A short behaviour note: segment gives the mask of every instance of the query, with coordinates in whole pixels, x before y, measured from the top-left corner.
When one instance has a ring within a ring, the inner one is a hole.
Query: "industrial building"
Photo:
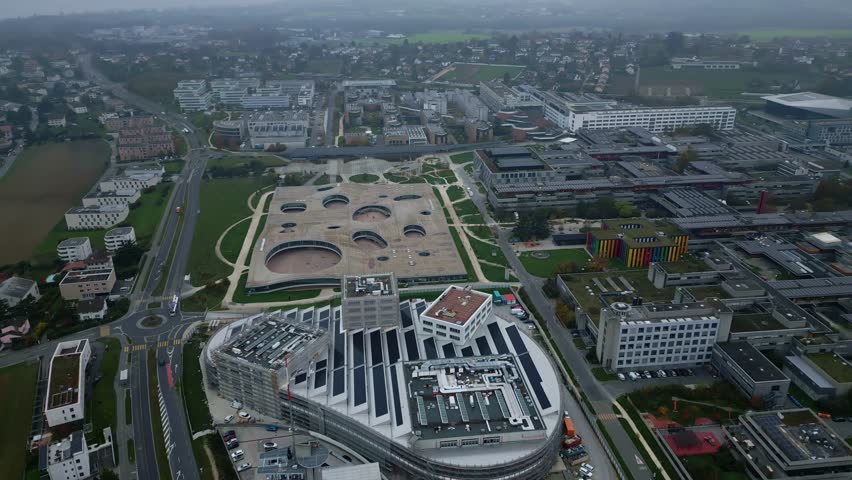
[[[714,346],[712,352],[712,365],[718,369],[721,376],[733,384],[749,399],[758,399],[764,408],[782,407],[785,402],[790,383],[790,379],[755,347],[747,341],[718,343]]]
[[[150,173],[135,173],[112,177],[99,183],[99,191],[135,190],[143,190],[158,185],[162,179],[162,175],[152,172]]]
[[[96,191],[88,193],[82,200],[83,206],[88,207],[119,205],[129,205],[134,203],[139,200],[140,196],[139,190],[131,189],[118,189],[109,191]]]
[[[545,351],[513,323],[488,313],[463,344],[423,332],[424,312],[442,308],[440,298],[429,306],[420,299],[398,303],[398,324],[390,328],[346,330],[343,307],[324,307],[263,314],[231,323],[211,337],[205,353],[207,373],[224,398],[237,400],[269,417],[287,419],[292,411],[296,425],[342,441],[369,460],[377,462],[389,474],[422,479],[517,479],[542,478],[550,469],[563,436],[559,378]],[[473,295],[460,287],[450,287],[442,297]],[[472,302],[490,311],[491,295],[482,294],[482,302]],[[267,396],[277,391],[278,404],[267,400]],[[293,358],[288,367],[278,359]],[[467,308],[458,303],[443,308]]]
[[[753,478],[764,480],[775,479],[822,480],[848,480],[852,474],[852,451],[840,435],[809,409],[793,409],[757,412],[751,411],[740,415],[738,424],[723,426],[723,431],[733,452],[746,464],[749,475]]]

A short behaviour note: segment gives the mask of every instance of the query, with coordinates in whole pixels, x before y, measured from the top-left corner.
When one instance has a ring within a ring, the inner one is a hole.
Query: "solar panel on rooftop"
[[[454,347],[451,343],[450,343],[443,345],[442,350],[443,350],[444,358],[454,358],[456,357],[456,353]]]
[[[382,365],[372,367],[373,381],[374,410],[376,416],[380,417],[388,413],[387,397],[384,368]]]
[[[488,323],[488,329],[490,333],[494,344],[496,349],[499,354],[505,354],[509,353],[508,347],[497,323]]]
[[[399,387],[396,368],[392,367],[390,369],[391,393],[394,409],[395,424],[399,426],[403,424],[404,420],[402,412],[401,401],[399,395]]]
[[[482,336],[475,339],[480,355],[489,355],[492,353],[486,337]]]
[[[438,359],[438,354],[434,339],[432,338],[426,338],[423,342],[426,354],[427,359]]]
[[[415,331],[410,330],[405,332],[404,336],[405,340],[407,359],[410,361],[419,360],[420,356],[417,344]]]
[[[388,353],[388,364],[393,364],[397,362],[400,357],[398,341],[397,334],[397,329],[392,329],[385,333],[386,338],[386,342]]]
[[[366,380],[365,376],[366,372],[363,365],[353,369],[353,381],[354,387],[353,404],[356,406],[363,405],[366,401]]]

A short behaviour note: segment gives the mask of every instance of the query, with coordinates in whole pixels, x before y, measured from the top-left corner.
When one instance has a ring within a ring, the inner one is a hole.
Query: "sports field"
[[[0,265],[7,264],[29,259],[34,250],[57,223],[62,220],[67,209],[77,204],[99,178],[109,161],[110,147],[100,139],[73,142],[41,145],[26,148],[15,162],[12,168],[0,181],[0,231],[4,232],[3,249],[0,249]]]
[[[502,79],[507,72],[512,79],[522,72],[525,67],[518,65],[500,65],[486,64],[454,63],[447,72],[435,79],[435,81],[445,81],[457,83],[462,83],[477,84],[482,81],[488,81],[498,79]]]
[[[470,40],[477,40],[490,38],[491,34],[465,32],[461,30],[439,30],[427,32],[411,34],[404,38],[386,38],[382,37],[372,38],[367,38],[359,41],[359,43],[370,45],[374,43],[385,44],[402,44],[407,40],[410,44],[417,43],[422,43],[441,44],[463,42]]]

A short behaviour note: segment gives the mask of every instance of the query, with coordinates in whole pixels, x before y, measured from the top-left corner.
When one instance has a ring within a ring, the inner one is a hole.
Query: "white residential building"
[[[47,454],[46,463],[48,474],[51,480],[73,480],[89,478],[92,474],[88,447],[82,431],[76,431],[69,436],[58,442],[52,443],[47,447]]]
[[[448,341],[458,345],[465,345],[472,339],[477,330],[489,316],[493,308],[492,301],[492,296],[469,288],[457,286],[449,286],[420,316],[416,323],[418,333],[428,336],[433,336],[442,341]]]
[[[87,339],[62,342],[58,344],[51,360],[45,404],[45,416],[49,426],[53,427],[67,423],[83,420],[86,383],[86,368],[91,356],[91,348]]]
[[[140,199],[140,191],[135,189],[116,189],[118,190],[92,192],[83,197],[82,202],[84,207],[96,206],[119,205],[129,205],[134,203]]]
[[[202,111],[209,110],[213,103],[213,93],[208,90],[207,84],[206,80],[186,80],[178,82],[177,88],[173,91],[174,97],[178,102],[181,110],[189,112]]]
[[[37,282],[25,278],[13,276],[0,283],[0,301],[5,301],[10,308],[15,306],[28,297],[32,297],[34,300],[38,300],[41,296],[39,291]]]
[[[122,190],[138,190],[142,191],[148,188],[155,186],[161,182],[161,175],[154,173],[140,173],[121,176],[116,176],[100,182],[99,187],[100,191],[107,192]]]
[[[62,240],[57,247],[57,253],[60,259],[65,262],[73,262],[83,260],[89,257],[93,253],[90,240],[88,237],[75,237]]]
[[[105,247],[108,253],[112,254],[123,246],[137,242],[134,227],[130,226],[128,227],[121,227],[110,230],[105,234],[104,239]]]
[[[103,297],[94,297],[94,298],[78,301],[77,306],[77,310],[80,321],[97,320],[101,320],[105,317],[107,310],[107,304]]]
[[[732,311],[721,304],[713,305],[704,303],[669,305],[644,305],[634,306],[620,301],[601,310],[598,328],[596,353],[602,366],[609,371],[640,371],[701,366],[711,361],[713,345],[728,338],[732,319]]]
[[[683,107],[649,108],[573,109],[562,112],[552,108],[546,110],[546,117],[561,128],[574,132],[581,128],[588,129],[605,129],[627,127],[642,127],[653,133],[662,133],[672,131],[678,128],[708,124],[719,130],[732,130],[735,124],[736,108],[728,106],[687,106]]]
[[[520,108],[537,107],[541,107],[543,102],[524,89],[507,86],[500,81],[480,82],[480,99],[493,111],[508,111]]]
[[[108,228],[112,227],[126,220],[129,214],[129,206],[125,204],[123,205],[92,206],[86,207],[73,207],[65,212],[65,218],[68,230],[94,230]]]

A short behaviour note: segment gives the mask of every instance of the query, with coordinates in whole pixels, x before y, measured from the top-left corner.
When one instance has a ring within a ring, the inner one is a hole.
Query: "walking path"
[[[236,268],[236,265],[226,258],[224,256],[221,251],[221,245],[224,239],[227,235],[229,231],[245,221],[254,217],[250,216],[242,219],[236,222],[230,226],[222,233],[218,239],[214,250],[216,255],[219,260],[228,265],[232,268]]]
[[[640,442],[647,455],[658,469],[664,480],[672,480],[664,468],[653,450],[648,444],[643,436],[631,418],[623,408],[620,403],[616,400],[613,405],[620,415],[628,424]]]
[[[253,212],[249,229],[245,237],[237,261],[233,264],[233,272],[228,276],[229,284],[228,289],[222,301],[222,306],[229,306],[232,302],[233,297],[239,282],[241,276],[248,268],[244,266],[246,259],[250,254],[253,249],[252,243],[261,219],[265,212],[263,211],[268,197],[273,195],[274,191],[263,193],[258,202],[257,207],[253,208],[249,205]],[[218,241],[217,244],[217,255],[221,253],[218,252]]]
[[[477,257],[474,252],[469,242],[467,235],[463,229],[458,229],[458,235],[466,253],[470,259],[478,281],[483,282],[487,280],[482,270]],[[436,186],[437,190],[439,191],[445,205],[450,205],[447,209],[449,211],[453,224],[463,225],[462,224],[446,192],[446,186]]]

